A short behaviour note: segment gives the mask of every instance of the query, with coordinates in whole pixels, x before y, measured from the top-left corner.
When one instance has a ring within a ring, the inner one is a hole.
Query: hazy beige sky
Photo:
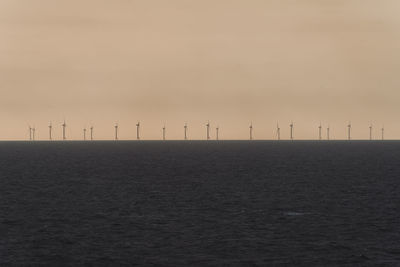
[[[113,138],[114,122],[120,123],[120,139],[135,139],[135,122],[142,121],[142,135],[144,139],[161,139],[161,128],[166,122],[168,139],[183,138],[183,123],[189,124],[189,138],[205,139],[205,122],[210,119],[213,130],[219,124],[221,139],[248,139],[248,125],[253,122],[255,139],[273,139],[277,120],[281,126],[283,139],[288,137],[290,120],[295,121],[295,138],[317,138],[320,120],[325,127],[330,124],[333,138],[345,138],[347,121],[352,120],[354,138],[367,138],[369,122],[375,125],[375,136],[379,136],[378,128],[385,124],[387,138],[400,138],[400,0],[200,0],[141,0],[0,0],[0,139],[23,139],[28,137],[28,124],[36,125],[38,138],[46,139],[48,122],[53,121],[55,138],[61,138],[61,122],[66,117],[69,139],[81,139],[83,126],[94,125],[97,139]]]

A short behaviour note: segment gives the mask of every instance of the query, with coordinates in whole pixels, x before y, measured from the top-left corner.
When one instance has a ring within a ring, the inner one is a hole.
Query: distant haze
[[[346,137],[346,126],[349,120],[353,125],[353,138],[368,139],[370,121],[374,126],[374,137],[379,138],[379,128],[385,125],[387,138],[400,138],[400,0],[394,0],[197,0],[56,0],[0,0],[0,139],[27,139],[29,125],[36,125],[38,139],[47,139],[47,124],[52,121],[54,128],[54,137],[60,140],[62,119],[67,119],[67,138],[81,139],[83,127],[94,126],[96,139],[112,139],[116,121],[120,126],[120,139],[135,139],[135,122],[141,121],[143,139],[161,139],[164,122],[167,128],[167,139],[183,139],[183,124],[188,122],[190,139],[205,139],[205,123],[210,120],[214,139],[216,126],[220,125],[220,139],[247,139],[250,121],[254,126],[254,138],[259,139],[273,139],[277,121],[281,126],[281,138],[288,138],[290,121],[295,121],[295,138],[311,139],[318,137],[318,126],[320,121],[325,129],[330,124],[332,138],[341,139]]]

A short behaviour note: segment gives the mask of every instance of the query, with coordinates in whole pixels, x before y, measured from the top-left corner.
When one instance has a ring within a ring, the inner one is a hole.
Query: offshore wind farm
[[[262,136],[258,136],[258,138],[254,138],[253,131],[253,124],[251,121],[249,128],[249,136],[248,140],[295,140],[294,135],[294,124],[292,120],[287,127],[289,134],[286,138],[281,138],[281,129],[278,122],[274,132],[269,135]],[[323,140],[327,141],[332,140],[341,140],[345,139],[349,140],[353,140],[351,133],[352,127],[350,122],[342,128],[347,130],[347,138],[341,138],[331,139],[331,129],[329,125],[326,129],[326,136],[324,139],[322,132],[322,124],[319,122],[318,129],[318,134],[316,139],[311,136],[304,137],[296,140],[316,140],[322,141]],[[90,139],[87,139],[86,133],[88,128],[83,127],[83,133],[82,138],[72,139],[67,139],[66,134],[66,123],[65,119],[61,125],[62,130],[62,134],[58,140],[69,141],[78,140],[80,141],[95,140],[93,136],[93,126],[90,127]],[[136,122],[136,137],[132,137],[124,139],[119,139],[119,126],[117,122],[114,126],[114,133],[113,138],[98,139],[101,140],[116,140],[114,141],[123,140],[141,140],[140,131],[140,122]],[[353,139],[355,140],[385,140],[384,135],[385,128],[383,126],[380,130],[380,137],[374,137],[372,124],[365,128],[366,132],[368,129],[368,139],[365,135],[362,137]],[[36,140],[36,127],[29,127],[29,135],[27,136],[27,140],[34,141]],[[164,123],[160,138],[149,138],[146,140],[162,140],[167,141],[166,132],[166,126]],[[203,140],[210,140],[211,140],[211,125],[209,120],[206,124],[206,134]],[[53,135],[53,125],[51,122],[48,127],[49,128],[48,139],[44,138],[38,140],[57,140]],[[183,127],[184,128],[184,132],[181,138],[175,138],[169,140],[188,140],[187,130],[188,126],[186,122]],[[215,129],[215,140],[225,140],[219,137],[219,132],[220,128],[218,125]],[[233,139],[225,139],[228,140],[245,140],[247,139],[238,137]],[[192,139],[195,140],[202,140],[203,138]],[[398,139],[395,138],[391,140]]]
[[[400,0],[201,0],[197,1],[173,0],[0,0],[0,266],[282,266],[307,267],[400,266],[400,77]]]

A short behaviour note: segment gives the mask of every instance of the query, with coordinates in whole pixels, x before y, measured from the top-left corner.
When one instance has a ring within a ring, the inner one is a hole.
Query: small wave
[[[297,212],[285,212],[285,215],[290,216],[301,216],[305,215],[305,213]]]

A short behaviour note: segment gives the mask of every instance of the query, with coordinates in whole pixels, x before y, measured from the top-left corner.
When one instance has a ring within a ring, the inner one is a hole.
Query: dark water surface
[[[152,141],[134,142],[0,142],[0,265],[70,265],[127,265],[131,264],[181,266],[206,265],[314,266],[400,266],[400,142],[389,141],[381,142],[342,141],[318,142],[224,141],[220,142],[172,141],[164,142]]]

